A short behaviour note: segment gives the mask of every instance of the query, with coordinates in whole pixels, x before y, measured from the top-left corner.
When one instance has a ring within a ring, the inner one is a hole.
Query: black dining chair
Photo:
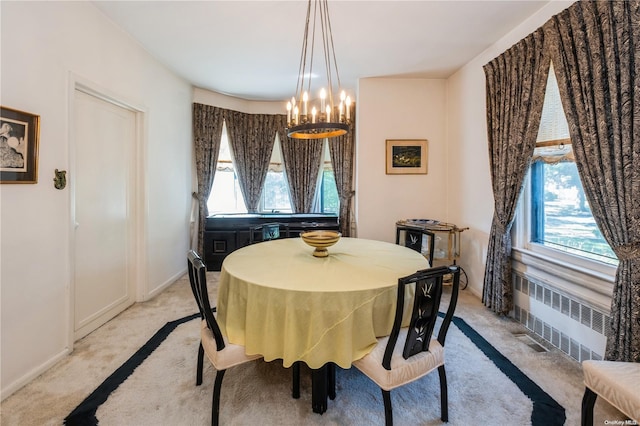
[[[188,253],[188,273],[190,284],[191,289],[195,299],[198,303],[198,295],[196,278],[194,274],[193,260],[198,259],[202,260],[200,256],[194,251],[190,250]],[[196,384],[198,386],[202,383],[203,367],[204,353],[204,349],[201,341],[198,350],[197,361]],[[216,311],[216,306],[211,307],[211,311],[215,313]],[[202,314],[201,315],[201,320],[205,320]]]
[[[381,388],[385,412],[385,424],[389,426],[393,424],[391,397],[391,390],[419,379],[437,368],[439,374],[441,399],[441,421],[448,422],[448,402],[444,350],[446,335],[456,307],[459,290],[459,282],[460,276],[459,267],[452,265],[422,270],[398,280],[397,302],[394,322],[390,336],[378,338],[378,343],[371,352],[352,364],[366,375]],[[437,339],[431,336],[436,324],[442,292],[444,275],[453,274],[451,297],[448,308],[439,329]],[[407,285],[415,285],[415,295],[409,327],[402,327],[404,309],[405,289]]]
[[[433,266],[435,242],[435,234],[427,230],[404,226],[396,226],[396,244],[403,245],[416,251],[424,255],[429,260],[429,265]]]
[[[267,223],[251,226],[249,229],[249,244],[283,238],[290,238],[289,224],[285,223],[275,223]]]
[[[235,366],[262,358],[260,355],[247,356],[244,346],[229,343],[222,334],[210,304],[206,276],[206,266],[194,250],[189,250],[188,255],[189,276],[192,283],[192,288],[201,316],[201,340],[199,350],[197,385],[202,383],[202,369],[200,353],[205,354],[217,372],[213,388],[211,424],[215,426],[219,425],[219,411],[221,387],[226,370]]]

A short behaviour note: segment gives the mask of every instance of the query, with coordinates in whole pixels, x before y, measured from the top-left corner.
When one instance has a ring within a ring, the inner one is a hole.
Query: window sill
[[[565,293],[601,309],[605,312],[609,312],[616,268],[615,266],[603,265],[597,270],[581,265],[577,265],[565,260],[560,260],[558,256],[520,248],[513,248],[512,252],[513,268],[519,272],[543,282]]]

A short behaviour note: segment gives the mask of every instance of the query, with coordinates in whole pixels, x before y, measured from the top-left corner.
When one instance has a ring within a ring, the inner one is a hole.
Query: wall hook
[[[66,171],[62,170],[62,172],[55,168],[55,176],[53,180],[54,182],[54,187],[57,189],[61,190],[65,188],[66,186]]]

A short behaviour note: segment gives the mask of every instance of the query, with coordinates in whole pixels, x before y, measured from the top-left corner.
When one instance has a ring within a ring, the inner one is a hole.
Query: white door
[[[136,113],[132,111],[76,89],[74,108],[74,146],[75,168],[71,170],[70,177],[73,181],[73,205],[75,225],[74,240],[74,280],[73,291],[74,339],[79,339],[107,322],[134,302],[133,267],[133,254],[134,216],[132,211],[135,179],[133,173],[136,138]]]

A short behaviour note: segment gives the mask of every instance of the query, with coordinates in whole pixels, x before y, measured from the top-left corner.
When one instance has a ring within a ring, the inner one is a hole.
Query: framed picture
[[[2,106],[0,116],[0,183],[37,183],[38,142],[39,138],[39,116]]]
[[[426,139],[408,140],[388,140],[386,142],[386,174],[427,174],[428,168],[428,142]]]

